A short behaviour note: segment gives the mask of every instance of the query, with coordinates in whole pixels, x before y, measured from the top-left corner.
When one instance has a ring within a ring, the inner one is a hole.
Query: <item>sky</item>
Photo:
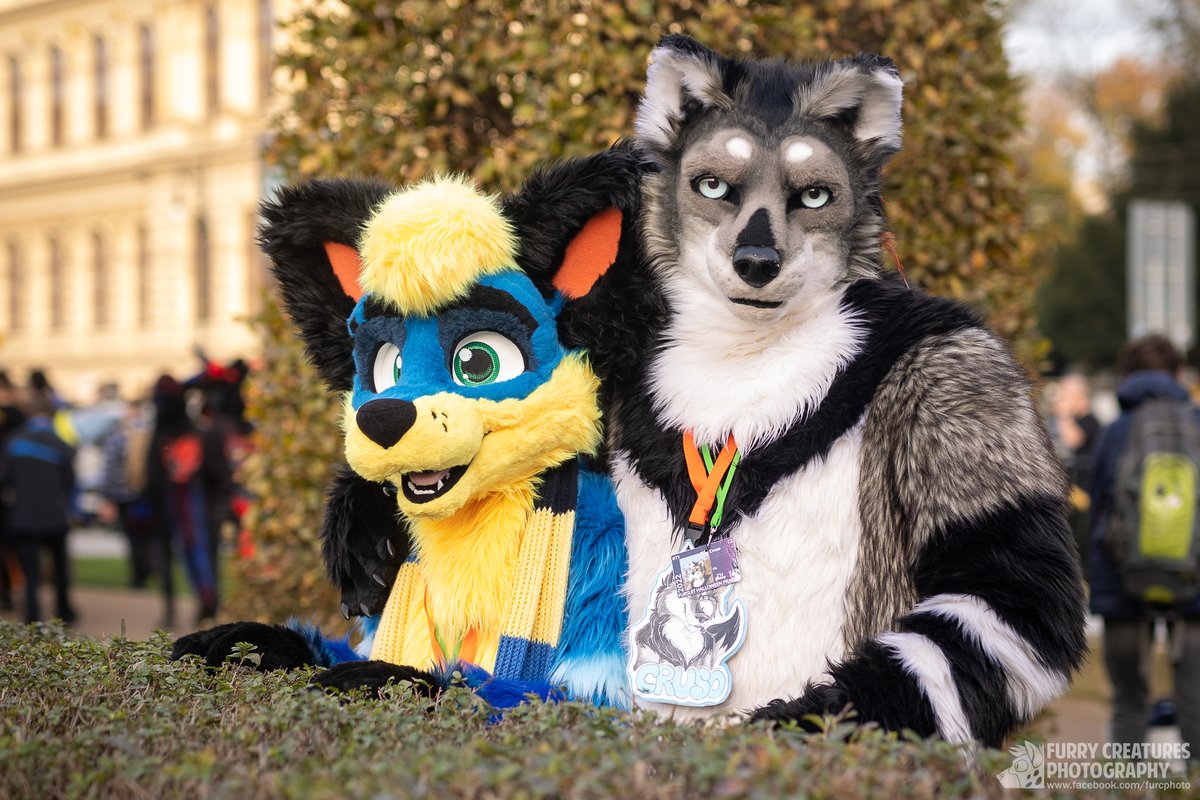
[[[1065,69],[1075,74],[1087,74],[1104,68],[1122,56],[1136,57],[1156,52],[1160,42],[1152,32],[1149,21],[1159,4],[1158,0],[1014,0],[1011,21],[1005,39],[1006,48],[1015,71],[1035,78],[1039,73],[1054,72]]]

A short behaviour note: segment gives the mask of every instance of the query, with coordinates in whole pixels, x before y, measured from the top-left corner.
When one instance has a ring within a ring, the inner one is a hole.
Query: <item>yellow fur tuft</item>
[[[364,291],[395,304],[401,313],[426,316],[462,297],[481,276],[515,267],[516,241],[511,227],[501,214],[496,197],[482,195],[464,176],[445,176],[426,181],[387,197],[367,224],[359,245],[363,263],[360,283]]]

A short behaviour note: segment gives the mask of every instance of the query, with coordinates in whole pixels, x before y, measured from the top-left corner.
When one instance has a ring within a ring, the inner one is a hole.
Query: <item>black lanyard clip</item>
[[[689,521],[685,530],[684,534],[690,548],[693,548],[707,543],[711,535],[711,527],[706,523],[702,525]]]

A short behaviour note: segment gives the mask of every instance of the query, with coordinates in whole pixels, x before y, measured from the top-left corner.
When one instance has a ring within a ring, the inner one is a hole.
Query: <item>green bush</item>
[[[648,715],[622,713],[575,704],[533,704],[511,711],[501,724],[489,724],[489,710],[471,693],[453,689],[432,706],[399,687],[383,701],[356,699],[346,702],[304,688],[311,672],[261,673],[231,665],[212,673],[193,662],[168,662],[169,639],[164,635],[144,643],[114,638],[106,644],[68,634],[60,626],[0,624],[0,797],[25,798],[237,797],[638,798],[761,798],[802,797],[865,798],[1004,797],[994,776],[1009,765],[1006,756],[993,750],[977,754],[969,770],[958,750],[940,741],[904,739],[869,730],[850,743],[735,724],[725,727],[661,723]]]
[[[1031,266],[1032,240],[1023,226],[1024,185],[1012,158],[1022,121],[1019,83],[1010,76],[1003,48],[1001,3],[952,0],[814,0],[810,3],[676,0],[597,2],[590,0],[412,0],[397,3],[347,0],[304,5],[290,25],[280,63],[292,91],[288,107],[276,122],[268,154],[289,178],[374,173],[401,184],[445,169],[469,173],[490,189],[516,187],[536,163],[556,157],[594,152],[629,134],[650,51],[663,34],[684,32],[722,53],[807,59],[874,51],[894,58],[906,82],[904,150],[887,172],[884,194],[908,280],[935,293],[965,298],[980,308],[1031,364],[1042,355],[1029,307],[1041,274]],[[266,364],[250,402],[260,426],[259,450],[246,475],[264,505],[248,523],[261,555],[234,568],[241,585],[225,614],[278,620],[300,611],[332,618],[338,603],[319,588],[323,580],[316,552],[321,498],[341,436],[336,426],[337,404],[299,362],[299,346],[273,316],[268,325]]]

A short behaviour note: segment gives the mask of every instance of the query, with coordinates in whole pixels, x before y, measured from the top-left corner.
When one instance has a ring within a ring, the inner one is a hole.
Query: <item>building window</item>
[[[148,327],[150,319],[149,307],[150,293],[150,279],[151,263],[147,228],[143,225],[139,225],[137,233],[137,268],[138,322],[140,327],[144,328]]]
[[[60,330],[63,326],[65,316],[64,311],[64,283],[63,256],[61,243],[57,236],[52,236],[48,243],[48,253],[50,285],[50,325],[53,330]]]
[[[104,236],[101,232],[95,231],[92,236],[93,260],[93,288],[94,318],[95,328],[102,328],[109,324],[108,311],[108,286],[106,272],[106,257]]]
[[[65,62],[62,50],[55,45],[50,51],[51,81],[51,138],[53,145],[58,146],[63,143],[64,135],[65,79]]]
[[[260,101],[264,103],[268,102],[272,95],[272,79],[274,63],[273,37],[274,33],[274,16],[271,0],[259,0],[259,57],[260,79]]]
[[[197,320],[203,321],[209,318],[211,309],[210,300],[211,257],[208,225],[204,217],[199,217],[196,222],[195,233],[195,312]]]
[[[219,108],[220,98],[220,36],[218,15],[215,4],[211,4],[206,7],[205,20],[205,48],[206,82],[205,89],[207,109],[209,116],[215,115]]]
[[[139,31],[139,58],[141,101],[141,120],[143,129],[149,129],[155,123],[155,91],[154,82],[155,60],[155,45],[153,32],[148,25],[142,25]]]
[[[7,244],[9,303],[9,322],[11,330],[18,331],[25,327],[25,317],[21,295],[22,287],[22,275],[21,254],[19,244],[14,240],[10,240]]]
[[[20,152],[23,144],[23,120],[22,116],[23,94],[23,88],[20,64],[16,56],[10,56],[9,60],[10,128],[10,148],[13,153]]]
[[[109,57],[107,41],[101,36],[97,35],[94,39],[95,70],[94,74],[95,84],[95,133],[97,138],[105,138],[108,133],[108,63]]]
[[[265,255],[259,245],[257,235],[261,219],[256,210],[250,210],[247,215],[247,261],[247,273],[246,277],[247,297],[246,306],[248,313],[257,315],[262,312],[264,295],[271,284],[271,275]]]

